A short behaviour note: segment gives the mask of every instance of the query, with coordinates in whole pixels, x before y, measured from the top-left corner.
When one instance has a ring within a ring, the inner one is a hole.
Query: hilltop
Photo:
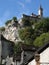
[[[48,39],[49,37],[49,18],[41,18],[38,20],[33,19],[35,20],[31,19],[26,18],[28,17],[24,17],[19,20],[17,20],[17,17],[14,17],[10,20],[6,21],[5,26],[0,28],[0,29],[2,33],[5,38],[16,43],[22,42],[29,45],[31,45],[29,44],[33,45],[37,46],[35,45],[40,46],[49,41]]]

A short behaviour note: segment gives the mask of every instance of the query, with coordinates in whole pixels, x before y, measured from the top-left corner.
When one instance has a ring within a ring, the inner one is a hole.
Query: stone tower
[[[43,9],[41,5],[40,6],[40,7],[38,11],[38,15],[41,17],[43,17]]]

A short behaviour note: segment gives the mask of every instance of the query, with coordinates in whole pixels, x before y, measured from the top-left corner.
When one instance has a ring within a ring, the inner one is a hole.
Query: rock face
[[[5,32],[3,34],[4,37],[9,40],[12,41],[17,42],[22,40],[19,38],[18,29],[19,31],[19,25],[18,27],[19,24],[14,22],[14,20],[12,20],[11,23],[10,23],[6,26],[5,27]]]

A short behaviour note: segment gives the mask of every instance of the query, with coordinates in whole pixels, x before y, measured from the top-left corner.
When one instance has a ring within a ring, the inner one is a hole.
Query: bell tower
[[[43,9],[41,5],[40,6],[40,7],[38,11],[38,15],[41,17],[43,17]]]

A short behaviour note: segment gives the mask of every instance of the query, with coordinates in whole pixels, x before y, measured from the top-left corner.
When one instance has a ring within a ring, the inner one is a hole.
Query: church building
[[[37,15],[33,13],[30,15],[23,14],[23,18],[24,18],[31,20],[35,20],[33,19],[37,20],[41,19],[43,16],[43,9],[41,5],[40,6],[38,11],[38,15]]]
[[[40,6],[38,10],[38,15],[33,13],[30,15],[23,14],[21,20],[20,18],[19,23],[22,27],[23,26],[22,21],[23,19],[31,21],[40,21],[43,17],[43,9],[41,5]]]

